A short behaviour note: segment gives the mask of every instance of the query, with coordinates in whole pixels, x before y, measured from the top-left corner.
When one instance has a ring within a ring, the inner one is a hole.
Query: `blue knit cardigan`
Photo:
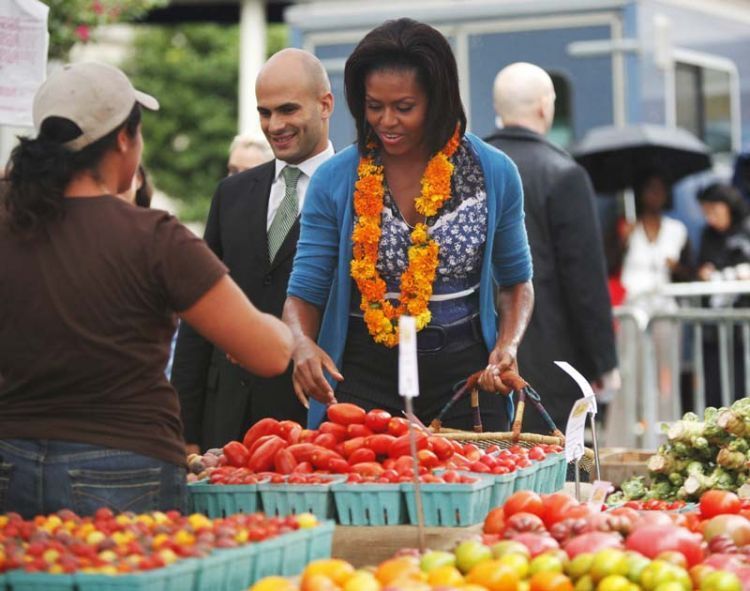
[[[347,336],[352,286],[350,263],[352,258],[353,190],[356,181],[359,156],[356,146],[351,145],[321,165],[313,176],[307,191],[302,213],[300,235],[287,295],[297,297],[324,310],[317,342],[340,368]],[[510,286],[530,280],[532,276],[531,257],[524,222],[523,195],[521,182],[516,166],[505,154],[467,132],[468,143],[477,156],[483,170],[487,197],[487,227],[495,230],[488,233],[482,265],[479,293],[482,331],[488,350],[492,350],[496,344],[498,322],[494,302],[494,285]],[[325,417],[325,407],[311,399],[308,427],[315,428]],[[335,388],[335,382],[328,376],[330,384]],[[508,410],[512,416],[512,401]]]

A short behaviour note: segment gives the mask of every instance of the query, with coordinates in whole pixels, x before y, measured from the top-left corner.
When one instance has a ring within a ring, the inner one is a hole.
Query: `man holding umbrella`
[[[568,361],[596,386],[600,386],[604,378],[619,381],[612,314],[608,291],[601,233],[596,215],[593,190],[587,174],[568,154],[545,139],[544,135],[550,130],[554,116],[555,93],[551,79],[543,69],[528,63],[515,63],[499,71],[493,88],[495,109],[505,126],[486,140],[508,154],[518,167],[523,182],[527,231],[533,259],[536,301],[533,315],[518,353],[520,374],[541,394],[543,403],[556,423],[563,429],[573,402],[582,395],[574,382],[566,377],[553,365],[553,361]],[[530,411],[524,420],[524,430],[545,433],[547,429],[540,417]]]

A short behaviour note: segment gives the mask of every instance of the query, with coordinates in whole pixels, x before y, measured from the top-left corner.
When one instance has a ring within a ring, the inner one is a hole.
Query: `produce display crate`
[[[648,460],[655,452],[635,449],[619,448],[601,449],[600,456],[600,461],[601,479],[613,483],[616,487],[626,480],[634,476],[644,476],[647,483],[649,479],[647,465]]]
[[[567,467],[564,452],[557,453],[549,454],[541,463],[537,480],[538,488],[537,492],[547,494],[563,489]]]
[[[199,561],[199,566],[195,580],[195,585],[194,589],[202,591],[226,591],[226,573],[229,561],[233,555],[227,552],[220,552],[216,551]]]
[[[316,527],[304,530],[308,532],[307,543],[307,563],[319,559],[331,557],[332,553],[333,539],[335,527],[335,521],[329,520],[321,523]]]
[[[477,481],[473,483],[461,484],[424,483],[420,485],[425,525],[430,526],[462,527],[482,522],[489,510],[493,484],[493,479],[477,474]],[[418,524],[415,496],[413,484],[405,483],[401,485],[405,497],[410,524]]]
[[[259,510],[258,484],[238,485],[215,485],[202,482],[188,484],[189,505],[191,512],[203,514],[211,518],[221,518],[237,513],[253,513]]]
[[[498,474],[492,476],[493,482],[490,504],[490,508],[498,507],[504,504],[508,497],[512,495],[514,491],[514,487],[516,478],[516,474],[514,472],[506,474]]]
[[[308,512],[313,514],[320,520],[335,518],[335,505],[331,488],[334,483],[343,481],[344,477],[338,476],[332,476],[327,482],[318,484],[301,484],[275,483],[266,482],[257,485],[263,509],[266,514],[272,516],[284,516]]]
[[[374,483],[351,484],[343,482],[333,484],[331,489],[335,502],[339,523],[343,525],[368,526],[397,525],[407,523],[405,501],[400,484]]]
[[[308,530],[300,529],[282,536],[282,549],[280,574],[284,576],[294,576],[300,574],[308,562],[308,558],[311,536]]]
[[[215,550],[226,559],[225,566],[226,569],[223,582],[223,586],[226,591],[238,591],[247,588],[253,581],[252,577],[255,566],[255,562],[258,552],[258,544],[248,544],[234,548]]]
[[[11,591],[73,591],[75,587],[75,583],[73,575],[26,572],[22,570],[14,570],[6,573],[5,578],[5,582]],[[1,585],[0,589],[5,589]]]
[[[280,536],[265,540],[256,544],[257,548],[257,552],[252,577],[253,582],[267,576],[278,575],[281,573],[284,554],[283,546],[285,536]]]
[[[109,575],[78,573],[73,575],[76,591],[122,591],[130,589],[141,591],[192,591],[196,588],[196,584],[203,559],[187,559],[178,561],[166,567],[152,570],[115,576]]]
[[[540,467],[539,463],[535,462],[531,466],[524,468],[520,468],[515,471],[514,492],[523,490],[538,491],[538,476]]]

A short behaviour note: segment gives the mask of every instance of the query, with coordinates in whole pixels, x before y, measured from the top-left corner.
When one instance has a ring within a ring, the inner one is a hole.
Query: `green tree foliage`
[[[158,113],[144,115],[144,162],[158,188],[183,203],[181,217],[185,220],[204,220],[217,182],[225,175],[228,145],[237,131],[238,64],[239,46],[238,27],[212,24],[193,24],[167,27],[143,27],[136,37],[133,57],[125,66],[135,86],[158,97],[161,107]],[[269,54],[285,47],[287,29],[280,25],[272,25],[269,35]]]
[[[77,43],[85,43],[91,40],[95,28],[99,26],[137,19],[145,14],[151,9],[165,5],[169,0],[43,0],[49,6],[48,27],[50,36],[49,45],[49,57],[55,59],[66,60],[69,52],[73,45]]]

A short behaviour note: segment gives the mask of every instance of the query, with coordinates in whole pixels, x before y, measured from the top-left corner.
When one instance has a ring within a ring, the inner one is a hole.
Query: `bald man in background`
[[[219,184],[212,201],[204,238],[229,269],[230,275],[250,299],[260,310],[280,317],[299,235],[299,216],[310,179],[317,168],[335,152],[329,140],[329,122],[334,105],[329,79],[320,61],[309,52],[289,48],[274,54],[263,66],[256,80],[256,96],[261,127],[275,158],[268,163],[229,176]],[[221,446],[231,440],[241,440],[246,429],[261,418],[293,419],[305,425],[306,409],[294,394],[290,370],[278,378],[266,379],[252,375],[234,363],[183,322],[178,335],[172,378],[181,400],[185,437],[189,451]]]
[[[595,197],[588,174],[564,151],[544,138],[552,126],[555,109],[555,94],[552,80],[544,70],[535,65],[521,62],[509,65],[498,73],[494,83],[493,98],[496,113],[504,126],[485,140],[507,154],[518,166],[524,189],[525,220],[533,259],[535,302],[534,312],[518,352],[519,373],[541,394],[543,403],[558,426],[564,430],[571,407],[581,393],[573,381],[563,375],[553,361],[567,361],[582,373],[597,389],[618,382],[616,350],[602,239],[594,202]],[[525,413],[524,431],[546,433],[548,428],[535,411]]]
[[[269,161],[273,159],[273,153],[265,139],[242,134],[234,137],[230,145],[227,167],[227,175],[230,176],[249,169]]]

